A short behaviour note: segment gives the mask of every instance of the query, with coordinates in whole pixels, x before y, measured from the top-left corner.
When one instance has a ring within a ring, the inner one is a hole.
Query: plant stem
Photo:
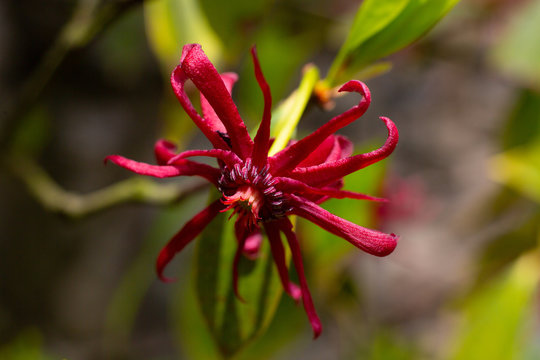
[[[74,218],[79,218],[125,202],[136,202],[157,205],[164,205],[174,203],[194,193],[207,188],[207,184],[203,182],[189,185],[171,184],[160,184],[147,178],[133,177],[88,194],[79,194],[62,189],[39,165],[29,158],[18,156],[11,156],[6,165],[26,186],[31,194],[42,204],[45,209]]]

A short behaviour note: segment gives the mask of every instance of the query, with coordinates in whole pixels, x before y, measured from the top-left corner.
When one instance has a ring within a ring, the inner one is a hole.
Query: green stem
[[[198,183],[186,186],[177,184],[160,184],[147,178],[134,177],[88,194],[78,194],[64,190],[37,164],[29,158],[13,156],[8,161],[7,166],[26,186],[31,194],[48,210],[66,215],[73,218],[79,218],[125,202],[135,202],[159,205],[175,203],[183,198],[208,187],[206,183]]]

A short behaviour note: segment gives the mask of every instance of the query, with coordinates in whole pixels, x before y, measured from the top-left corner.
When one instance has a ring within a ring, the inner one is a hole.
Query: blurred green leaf
[[[527,145],[514,148],[496,156],[492,159],[491,166],[491,177],[497,181],[503,183],[526,196],[540,203],[540,137],[537,137],[534,141]]]
[[[533,249],[537,246],[536,239],[536,235],[538,232],[538,225],[540,222],[540,214],[536,210],[533,215],[523,223],[516,223],[508,233],[491,240],[483,251],[479,264],[478,285],[480,285],[488,278],[508,265],[521,255]],[[515,198],[515,192],[511,195]],[[496,221],[494,218],[492,221]]]
[[[163,209],[154,222],[132,262],[128,267],[109,304],[104,330],[104,341],[108,357],[113,358],[122,357],[129,347],[129,341],[140,306],[151,284],[157,281],[157,277],[155,273],[155,262],[160,249],[164,246],[171,236],[179,230],[181,224],[189,220],[193,215],[192,209],[199,207],[207,195],[203,193],[188,198],[182,203]],[[187,273],[178,281],[181,285],[185,278],[189,278]],[[186,254],[182,253],[177,256],[184,260]],[[161,286],[173,286],[165,283]]]
[[[536,138],[540,136],[540,93],[527,89],[522,89],[518,99],[510,115],[506,125],[502,132],[502,141],[504,149],[507,149],[518,146],[523,145],[532,141]]]
[[[233,55],[241,51],[243,44],[247,41],[252,41],[249,38],[263,21],[268,14],[269,8],[272,4],[274,0],[260,0],[256,1],[250,0],[237,0],[232,3],[224,1],[205,0],[201,0],[200,4],[209,21],[211,26],[218,35],[223,43],[227,45],[225,50],[227,54]]]
[[[538,41],[538,35],[540,32],[540,0],[533,0],[525,3],[521,9],[513,14],[513,18],[505,33],[498,37],[496,44],[491,55],[492,60],[495,66],[505,73],[508,74],[524,84],[540,90],[540,65],[538,61],[540,57],[540,41]]]
[[[154,0],[144,2],[144,7],[147,33],[150,44],[161,63],[164,73],[168,75],[179,61],[183,45],[190,43],[198,43],[202,45],[205,52],[208,56],[215,63],[219,62],[222,51],[222,46],[219,39],[209,25],[196,0]]]
[[[0,347],[0,359],[13,360],[47,360],[58,359],[58,357],[53,357],[44,353],[43,348],[43,335],[36,329],[32,328],[28,328],[19,333],[11,342]]]
[[[239,292],[246,302],[242,303],[235,296],[232,287],[232,267],[234,255],[237,247],[237,241],[234,236],[233,221],[227,221],[228,213],[219,214],[205,230],[197,241],[194,267],[195,285],[195,293],[208,329],[220,352],[225,357],[230,357],[237,353],[260,335],[268,326],[275,312],[282,294],[282,288],[274,269],[274,265],[267,241],[263,241],[259,257],[255,262],[242,256],[239,266]]]
[[[329,87],[334,87],[353,77],[356,73],[383,57],[387,56],[410,44],[423,35],[439,21],[459,0],[364,0],[357,13],[348,36],[335,59],[325,80]]]
[[[313,37],[304,33],[291,35],[277,24],[272,24],[264,27],[257,33],[256,40],[257,51],[264,75],[270,87],[273,99],[274,109],[282,98],[286,96],[293,86],[297,86],[297,79],[301,74],[300,70],[315,46],[316,42],[312,41]],[[254,75],[253,65],[247,48],[239,51],[238,55],[242,55],[243,63],[239,71],[240,79],[235,88],[234,99],[241,110],[246,124],[255,130],[261,118],[263,109],[263,99],[262,94]],[[277,119],[274,115],[272,119],[274,125]]]
[[[418,350],[414,348],[414,343],[400,339],[389,330],[379,330],[373,337],[371,344],[370,354],[368,358],[371,360],[414,360],[419,358]]]
[[[465,304],[465,322],[459,333],[456,346],[450,358],[454,360],[474,360],[479,359],[502,360],[513,360],[521,358],[523,354],[526,330],[534,301],[537,296],[537,291],[540,272],[538,253],[531,253],[522,256],[513,264],[509,270],[488,284]]]
[[[216,359],[223,357],[217,348],[217,344],[208,329],[208,325],[202,315],[197,300],[192,279],[189,283],[178,287],[174,301],[174,320],[176,324],[177,335],[183,350],[189,359],[197,360]],[[307,329],[309,324],[306,320],[305,314],[301,306],[288,297],[283,297],[267,330],[268,336],[261,336],[246,344],[245,348],[233,358],[237,360],[247,360],[256,359],[260,360],[269,359],[280,349],[295,339],[298,334],[304,329],[310,332],[311,328]]]

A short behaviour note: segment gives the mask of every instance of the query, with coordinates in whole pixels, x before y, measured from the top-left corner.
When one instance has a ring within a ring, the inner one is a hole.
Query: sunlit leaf
[[[299,86],[281,105],[273,114],[273,121],[274,125],[272,129],[272,135],[276,137],[268,153],[272,155],[285,148],[290,139],[294,136],[298,122],[303,114],[309,99],[310,99],[314,88],[319,78],[319,74],[318,69],[314,66],[309,66],[304,69],[304,76]]]
[[[524,195],[540,203],[540,136],[535,141],[527,145],[514,148],[496,156],[492,159],[491,166],[491,177],[495,180],[505,184],[518,191]]]
[[[214,63],[219,62],[219,57],[221,54],[222,46],[219,39],[209,25],[196,0],[155,0],[144,2],[144,7],[147,32],[150,44],[161,63],[164,73],[168,75],[179,61],[183,44],[194,43],[198,43],[202,45],[206,54],[212,59]]]
[[[525,84],[540,90],[540,67],[538,60],[540,57],[540,42],[537,35],[540,33],[540,0],[534,0],[525,4],[520,11],[515,12],[509,27],[503,35],[498,37],[497,41],[492,54],[492,58],[493,62],[499,69]]]
[[[514,263],[509,270],[485,286],[482,290],[475,294],[465,306],[465,322],[459,331],[456,346],[450,359],[457,360],[479,359],[502,360],[512,360],[521,358],[526,337],[526,331],[533,304],[537,296],[537,291],[540,274],[540,266],[538,254],[533,253],[522,256]]]
[[[358,11],[348,36],[333,63],[326,78],[327,83],[332,87],[338,85],[351,77],[362,69],[408,45],[423,35],[439,21],[459,0],[364,0]]]

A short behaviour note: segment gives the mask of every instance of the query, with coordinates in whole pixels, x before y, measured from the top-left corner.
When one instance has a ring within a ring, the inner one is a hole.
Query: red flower
[[[238,248],[233,263],[233,287],[237,294],[238,264],[242,253],[254,259],[262,239],[261,228],[266,232],[279,276],[285,291],[296,300],[302,299],[304,307],[316,337],[320,334],[322,327],[313,305],[305,277],[299,244],[287,215],[297,215],[344,239],[368,253],[378,256],[386,256],[394,250],[399,237],[364,228],[332,214],[317,205],[329,198],[345,198],[381,200],[367,195],[341,190],[343,177],[385,158],[392,153],[398,141],[398,130],[390,119],[381,117],[388,130],[388,138],[382,147],[369,153],[352,156],[352,143],[347,139],[334,133],[363,115],[370,103],[370,91],[361,81],[348,81],[339,91],[356,92],[363,96],[358,105],[335,117],[308,136],[291,144],[273,156],[268,155],[270,144],[271,94],[254,49],[252,53],[256,77],[264,97],[263,117],[255,138],[251,139],[230,94],[237,75],[230,73],[219,74],[197,43],[184,46],[180,63],[173,71],[171,81],[174,92],[184,109],[212,144],[214,148],[210,150],[193,150],[174,155],[174,145],[164,140],[157,141],[155,149],[158,165],[151,165],[130,160],[118,155],[112,155],[105,158],[135,173],[162,178],[178,176],[201,176],[215,185],[222,195],[188,222],[168,243],[161,251],[157,260],[157,273],[162,280],[167,281],[162,272],[172,258],[197,236],[219,212],[230,210],[237,215],[235,226]],[[299,287],[289,280],[281,234],[285,235],[292,254],[292,258],[300,283]],[[195,110],[184,89],[185,82],[190,79],[201,93],[202,116]],[[195,156],[215,157],[218,161],[218,168],[186,159]]]

